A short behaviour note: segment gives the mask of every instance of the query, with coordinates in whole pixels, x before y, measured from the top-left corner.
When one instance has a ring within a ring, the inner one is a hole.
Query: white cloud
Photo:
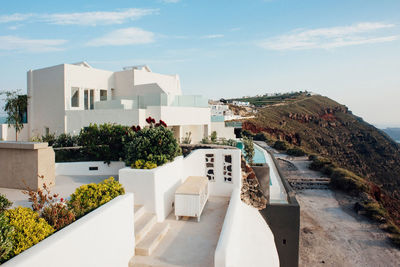
[[[29,18],[33,16],[33,14],[28,14],[14,13],[16,14],[6,15],[0,15],[0,23],[5,23],[21,21],[27,20]]]
[[[66,43],[66,40],[56,39],[28,39],[15,36],[8,35],[6,36],[0,36],[0,50],[16,51],[25,52],[44,52],[64,50],[60,46]]]
[[[131,20],[135,20],[147,15],[153,14],[159,11],[156,9],[151,9],[132,8],[123,10],[115,11],[98,11],[86,12],[64,13],[42,14],[23,14],[17,13],[10,15],[6,15],[0,16],[0,23],[4,23],[18,21],[27,21],[25,20],[34,21],[45,22],[50,24],[65,25],[78,25],[91,26],[102,25],[121,24]]]
[[[395,35],[377,36],[372,36],[371,32],[394,27],[394,24],[376,23],[367,22],[365,23],[360,23],[350,26],[337,27],[313,29],[314,30],[295,30],[293,33],[281,35],[259,42],[258,45],[266,49],[273,50],[291,50],[314,49],[318,48],[321,49],[328,49],[347,46],[364,44],[388,42],[396,40],[400,37]]]
[[[130,27],[132,28],[125,28],[116,30],[109,33],[101,37],[92,40],[86,43],[87,46],[122,46],[126,45],[145,44],[154,42],[154,33],[138,28]]]
[[[207,35],[202,37],[202,39],[211,39],[222,38],[225,36],[222,34],[210,34],[212,35]]]

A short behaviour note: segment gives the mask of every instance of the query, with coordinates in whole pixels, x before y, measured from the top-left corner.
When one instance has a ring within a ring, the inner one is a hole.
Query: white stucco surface
[[[216,131],[217,133],[217,137],[220,138],[232,139],[236,139],[236,136],[234,132],[234,128],[232,127],[225,127],[225,122],[211,122],[211,131]]]
[[[214,267],[239,267],[244,266],[253,267],[264,266],[279,267],[279,259],[274,240],[273,233],[257,209],[247,205],[240,200],[240,189],[235,189],[232,194],[219,239],[217,247],[215,251],[214,262]]]
[[[119,170],[119,181],[124,187],[127,192],[133,192],[135,195],[135,203],[138,205],[144,205],[144,206],[148,212],[156,214],[158,222],[163,222],[169,214],[173,210],[174,194],[176,190],[182,182],[183,178],[183,156],[176,157],[174,161],[153,169],[148,170],[140,169],[134,169],[127,167]]]
[[[15,130],[14,126],[8,127],[8,124],[0,124],[0,140],[7,141],[15,141]],[[28,132],[29,134],[29,128],[28,124],[24,124],[24,128],[18,133],[18,141],[29,141]]]
[[[4,267],[25,266],[29,267],[34,266],[50,267],[57,266],[61,267],[80,266],[107,267],[111,266],[122,267],[128,266],[129,261],[134,254],[135,248],[134,219],[134,199],[133,194],[127,194],[118,197],[107,203],[45,239],[3,264]]]
[[[56,176],[62,175],[69,176],[79,175],[82,176],[114,176],[118,175],[119,170],[125,167],[125,163],[118,161],[114,161],[109,164],[105,163],[102,161],[94,161],[90,162],[79,162],[57,163],[55,164],[56,172]],[[98,170],[89,170],[94,167]]]

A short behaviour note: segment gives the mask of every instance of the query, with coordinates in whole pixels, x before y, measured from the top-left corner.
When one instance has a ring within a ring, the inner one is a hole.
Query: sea
[[[0,124],[1,124],[5,123],[6,119],[6,117],[0,117]]]

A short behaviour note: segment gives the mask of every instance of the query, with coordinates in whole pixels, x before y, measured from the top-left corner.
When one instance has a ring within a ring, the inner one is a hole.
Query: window
[[[107,101],[107,90],[101,89],[100,90],[100,101]]]
[[[71,90],[71,107],[79,107],[79,88],[77,87],[72,87]]]

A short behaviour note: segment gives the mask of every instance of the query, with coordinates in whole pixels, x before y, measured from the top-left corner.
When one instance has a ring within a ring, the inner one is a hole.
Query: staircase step
[[[137,245],[145,236],[151,229],[156,223],[157,220],[155,215],[150,213],[144,213],[135,223],[135,241]]]
[[[143,205],[135,205],[134,208],[134,216],[135,222],[145,213],[145,209]]]
[[[135,254],[138,255],[147,256],[151,255],[161,241],[167,233],[170,227],[169,223],[164,222],[162,223],[158,223],[154,225],[154,226],[143,239],[141,242],[137,243],[135,250]]]

